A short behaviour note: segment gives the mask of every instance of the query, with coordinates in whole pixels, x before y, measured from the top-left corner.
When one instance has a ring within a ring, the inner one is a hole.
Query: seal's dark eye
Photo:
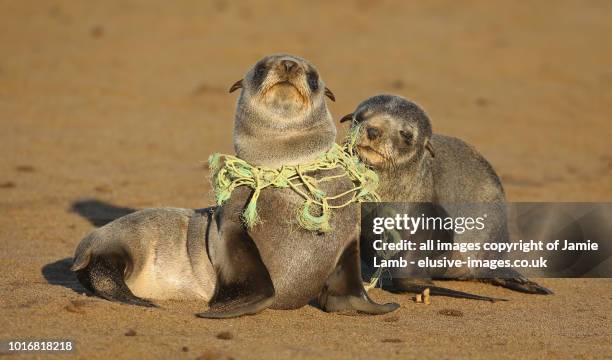
[[[314,71],[309,71],[307,75],[307,78],[308,84],[312,92],[315,92],[319,87],[318,78],[318,74]]]
[[[400,130],[400,134],[401,136],[407,144],[411,144],[413,140],[413,135],[412,133],[408,131]]]
[[[253,80],[253,84],[256,88],[260,87],[267,74],[267,68],[265,64],[264,63],[261,63],[257,64],[254,70]]]

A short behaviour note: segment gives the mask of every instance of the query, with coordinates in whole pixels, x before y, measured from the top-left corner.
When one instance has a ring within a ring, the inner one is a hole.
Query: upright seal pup
[[[507,222],[505,210],[505,195],[499,178],[487,160],[472,147],[459,139],[432,133],[431,123],[424,111],[417,105],[399,96],[385,95],[378,95],[363,101],[357,108],[355,112],[342,118],[341,122],[349,120],[361,125],[356,148],[362,160],[374,168],[380,177],[379,195],[384,202],[416,202],[437,204],[488,203],[493,209],[489,215],[485,230],[466,234],[455,234],[451,241],[464,242],[467,236],[477,237],[476,242],[494,241],[507,236]],[[550,295],[551,291],[523,277],[511,269],[509,278],[491,278],[479,280],[521,292]],[[393,280],[395,288],[409,290],[426,286],[405,278],[398,278]],[[469,279],[475,277],[463,268],[463,272],[442,274],[446,277],[455,277]],[[371,245],[362,240],[362,253],[373,251]]]
[[[75,252],[74,261],[71,270],[75,272],[80,283],[95,294],[109,300],[144,306],[155,306],[149,299],[200,299],[208,302],[214,293],[216,277],[209,259],[206,246],[209,236],[214,238],[218,233],[209,230],[214,227],[213,208],[195,210],[174,208],[162,208],[160,209],[146,209],[122,217],[93,231],[80,242]]]
[[[396,310],[400,305],[391,303],[382,305],[374,303],[363,288],[360,271],[359,240],[359,226],[355,220],[359,215],[359,207],[356,203],[334,210],[330,223],[332,231],[321,233],[300,228],[294,221],[303,199],[296,191],[286,188],[264,188],[259,195],[257,206],[260,222],[249,229],[240,217],[254,191],[250,187],[240,186],[235,189],[229,199],[214,213],[220,237],[209,243],[209,254],[218,277],[216,291],[208,310],[197,315],[206,318],[226,318],[257,313],[265,308],[290,309],[302,307],[316,298],[324,311],[345,311],[354,310],[370,314],[381,314]],[[232,90],[242,89],[237,105],[234,129],[234,146],[238,157],[254,165],[274,168],[311,162],[334,145],[336,130],[324,99],[325,94],[333,100],[333,94],[325,86],[314,65],[301,58],[283,53],[262,58],[248,71],[243,79],[232,86]],[[349,179],[341,177],[336,180],[322,182],[318,185],[327,194],[341,194],[354,186]],[[317,177],[320,171],[314,171],[310,176]]]

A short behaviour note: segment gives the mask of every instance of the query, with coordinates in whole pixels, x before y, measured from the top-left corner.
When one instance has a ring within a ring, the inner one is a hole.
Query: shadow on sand
[[[106,224],[116,219],[136,211],[134,208],[122,207],[118,206],[95,199],[84,199],[73,202],[71,206],[70,211],[78,214],[89,221],[93,225],[98,227]]]
[[[44,265],[41,272],[44,277],[49,284],[61,286],[68,288],[79,294],[87,291],[78,281],[74,273],[69,269],[72,265],[73,259],[69,257]]]

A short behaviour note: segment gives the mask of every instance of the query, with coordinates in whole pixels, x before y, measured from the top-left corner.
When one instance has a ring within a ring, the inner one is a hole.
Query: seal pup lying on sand
[[[291,188],[265,188],[258,193],[257,210],[260,221],[250,228],[244,224],[243,213],[255,191],[247,186],[237,186],[229,198],[215,213],[219,236],[209,243],[209,252],[217,277],[217,286],[209,310],[197,315],[206,318],[225,318],[257,313],[265,308],[290,309],[302,307],[318,297],[319,304],[324,311],[356,311],[372,314],[381,314],[395,310],[400,306],[392,303],[382,305],[374,303],[363,288],[360,271],[359,240],[360,229],[355,219],[359,217],[359,205],[355,203],[335,209],[329,223],[331,232],[319,232],[303,229],[294,221],[304,199]],[[315,67],[303,58],[278,53],[258,61],[231,90],[242,89],[237,105],[234,129],[234,144],[237,157],[253,165],[275,169],[285,166],[305,164],[314,161],[334,146],[336,129],[324,99],[326,95],[333,99],[333,94],[325,86]],[[337,195],[353,188],[353,183],[347,178],[340,177],[332,181],[318,183],[324,194]],[[316,178],[321,175],[318,170],[307,175]],[[342,176],[343,169],[336,172]]]
[[[487,160],[472,147],[459,139],[432,133],[431,123],[424,111],[415,104],[399,96],[387,95],[378,95],[363,101],[354,112],[342,118],[340,122],[352,120],[353,126],[360,126],[356,149],[363,161],[371,166],[381,176],[378,192],[384,202],[401,202],[443,204],[488,203],[495,209],[488,216],[486,229],[482,231],[454,235],[454,242],[472,241],[481,243],[507,238],[507,220],[505,210],[505,195],[499,178]],[[478,280],[526,293],[551,294],[549,290],[511,270],[509,278],[487,278]],[[420,291],[431,283],[420,283],[408,278],[394,277],[393,282],[397,290]],[[371,262],[373,253],[371,241],[362,238],[361,246],[365,261]],[[437,274],[444,277],[470,279],[474,277],[465,267],[457,273]]]
[[[144,209],[122,217],[93,231],[80,242],[75,252],[72,268],[81,284],[95,294],[108,300],[143,306],[155,306],[152,302],[145,299],[200,299],[208,302],[214,293],[216,276],[209,260],[206,246],[209,236],[216,237],[217,233],[208,229],[214,225],[213,208],[195,210],[174,208]]]

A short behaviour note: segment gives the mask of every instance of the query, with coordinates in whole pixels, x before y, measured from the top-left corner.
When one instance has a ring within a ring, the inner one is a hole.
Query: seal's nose
[[[289,73],[297,66],[297,63],[291,60],[282,60],[281,64],[282,64],[286,72]]]
[[[369,140],[374,140],[380,136],[380,130],[374,127],[368,127],[366,130],[367,136]]]

